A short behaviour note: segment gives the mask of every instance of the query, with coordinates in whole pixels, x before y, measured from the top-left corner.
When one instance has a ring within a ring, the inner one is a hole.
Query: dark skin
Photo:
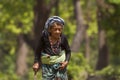
[[[52,34],[49,36],[49,40],[51,40],[53,44],[57,41],[58,41],[63,30],[63,26],[59,24],[55,23],[53,25],[49,30],[49,32]],[[37,62],[38,63],[34,63],[33,65],[33,69],[36,73],[37,72],[41,65]],[[61,70],[65,68],[67,66],[68,62],[69,61],[64,61],[60,63],[61,65],[59,69]],[[48,57],[50,56],[49,54]]]

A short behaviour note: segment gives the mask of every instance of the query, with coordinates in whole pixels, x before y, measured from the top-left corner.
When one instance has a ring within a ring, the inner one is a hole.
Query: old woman
[[[33,69],[36,73],[40,67],[42,70],[42,80],[68,80],[67,75],[67,66],[69,62],[71,56],[71,52],[68,41],[66,37],[63,33],[64,24],[65,24],[63,19],[58,16],[53,16],[49,18],[48,19],[45,24],[45,27],[42,33],[42,36],[41,36],[38,44],[35,50],[35,56],[34,60]]]

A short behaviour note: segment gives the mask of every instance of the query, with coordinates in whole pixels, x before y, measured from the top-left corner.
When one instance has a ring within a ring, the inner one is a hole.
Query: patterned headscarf
[[[50,26],[51,25],[55,22],[57,22],[63,25],[64,27],[64,23],[65,24],[63,19],[58,16],[53,16],[49,18],[48,18],[45,24],[45,29],[48,30]]]

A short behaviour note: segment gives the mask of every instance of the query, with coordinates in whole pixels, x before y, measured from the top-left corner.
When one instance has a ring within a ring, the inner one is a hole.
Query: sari
[[[56,78],[59,78],[59,80],[68,80],[67,75],[66,68],[65,68],[61,70],[59,68],[61,64],[59,63],[65,60],[65,51],[61,51],[61,53],[59,55],[51,56],[48,57],[48,55],[44,53],[42,53],[41,62],[42,60],[42,80],[56,80]]]

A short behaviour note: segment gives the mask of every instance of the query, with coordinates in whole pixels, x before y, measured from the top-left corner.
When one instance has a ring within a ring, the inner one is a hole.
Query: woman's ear
[[[49,27],[48,32],[50,36],[51,34],[51,29]]]

